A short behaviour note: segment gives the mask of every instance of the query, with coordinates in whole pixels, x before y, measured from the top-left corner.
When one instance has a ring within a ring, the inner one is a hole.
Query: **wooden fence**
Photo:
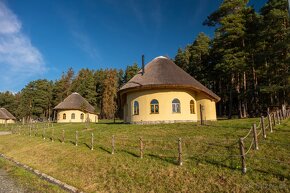
[[[278,110],[269,114],[265,117],[261,116],[258,124],[253,124],[246,135],[238,140],[232,139],[227,139],[219,138],[217,143],[213,142],[202,142],[195,138],[195,142],[199,142],[204,143],[203,149],[192,149],[194,143],[192,138],[182,138],[172,139],[168,144],[168,140],[152,139],[144,138],[140,137],[135,139],[131,139],[125,136],[121,136],[113,135],[110,140],[102,141],[94,136],[94,132],[89,135],[76,130],[72,137],[72,132],[66,135],[65,130],[60,131],[59,130],[57,136],[54,128],[53,123],[47,123],[40,125],[36,124],[28,125],[19,125],[12,129],[12,133],[20,135],[20,134],[37,137],[41,136],[43,140],[50,140],[51,142],[58,141],[62,143],[70,143],[76,146],[84,144],[93,151],[96,146],[113,155],[120,151],[124,151],[142,159],[146,155],[158,157],[181,166],[185,162],[189,159],[195,159],[198,157],[212,157],[231,158],[240,160],[242,171],[242,173],[247,173],[247,168],[246,159],[251,152],[259,150],[259,144],[260,140],[266,140],[268,134],[273,133],[275,126],[281,124],[282,121],[290,117],[290,110]],[[232,147],[230,155],[224,152],[219,150],[212,153],[208,153],[210,149],[209,147],[219,147],[228,149]],[[250,145],[246,147],[245,142],[246,138],[251,140]],[[227,143],[231,141],[231,145]]]

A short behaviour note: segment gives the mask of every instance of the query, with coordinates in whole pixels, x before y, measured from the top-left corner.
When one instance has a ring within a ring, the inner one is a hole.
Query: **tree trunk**
[[[234,84],[234,74],[231,74],[231,84],[229,90],[230,88],[229,93],[229,106],[228,115],[228,119],[231,119],[232,117],[232,113],[233,99],[232,93]]]

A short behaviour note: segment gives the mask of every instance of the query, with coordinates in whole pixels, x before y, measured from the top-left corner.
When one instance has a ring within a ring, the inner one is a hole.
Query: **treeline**
[[[261,9],[258,14],[253,7],[248,6],[248,0],[224,0],[217,10],[207,17],[203,24],[207,26],[215,28],[215,33],[212,39],[202,33],[197,36],[193,43],[187,46],[183,49],[179,49],[175,58],[175,63],[182,68],[221,97],[221,101],[217,105],[217,111],[219,116],[228,116],[237,115],[241,118],[251,116],[256,116],[267,109],[268,105],[273,107],[290,103],[290,77],[289,73],[290,55],[290,36],[289,13],[287,0],[269,0]]]
[[[66,72],[62,74],[61,78],[55,81],[50,81],[43,79],[36,80],[29,83],[19,92],[15,94],[8,92],[0,93],[0,107],[4,107],[14,114],[19,119],[23,118],[27,120],[31,119],[41,119],[46,120],[53,118],[53,108],[73,92],[77,92],[89,101],[89,103],[95,107],[96,111],[100,116],[100,118],[105,118],[110,119],[114,117],[118,111],[117,100],[117,92],[120,87],[134,76],[139,71],[138,64],[128,65],[125,71],[116,69],[102,69],[98,70],[82,69],[75,75],[74,71],[71,68]]]
[[[269,0],[258,13],[249,5],[247,0],[224,0],[220,7],[204,21],[204,25],[215,28],[215,33],[212,39],[201,32],[194,41],[183,49],[179,48],[173,61],[182,68],[221,97],[221,101],[217,105],[218,116],[226,116],[230,118],[237,114],[240,118],[259,115],[269,106],[273,107],[290,103],[290,76],[289,72],[290,56],[290,36],[289,13],[287,7],[287,0]],[[125,72],[117,69],[105,69],[96,70],[82,69],[75,75],[71,68],[56,81],[40,80],[33,81],[17,94],[8,93],[0,93],[0,107],[5,107],[19,118],[47,118],[52,117],[53,108],[60,102],[73,92],[77,92],[87,99],[96,109],[101,118],[113,118],[119,110],[116,102],[117,90],[134,76],[139,70],[138,64],[134,64],[126,68]]]

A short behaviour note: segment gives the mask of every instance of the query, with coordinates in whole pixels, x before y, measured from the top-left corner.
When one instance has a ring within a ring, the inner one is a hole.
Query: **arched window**
[[[63,116],[63,120],[67,119],[66,118],[66,114],[64,112]]]
[[[81,120],[85,119],[84,118],[84,114],[82,112],[80,116]]]
[[[191,114],[195,114],[195,105],[193,100],[191,100],[190,103],[190,112]]]
[[[139,115],[139,105],[138,101],[134,101],[134,115]]]
[[[72,113],[71,115],[71,119],[75,119],[75,113]]]
[[[172,112],[175,113],[180,113],[180,102],[176,97],[172,102]]]
[[[154,99],[153,99],[150,104],[151,112],[153,114],[158,114],[159,112],[159,104],[158,100]]]

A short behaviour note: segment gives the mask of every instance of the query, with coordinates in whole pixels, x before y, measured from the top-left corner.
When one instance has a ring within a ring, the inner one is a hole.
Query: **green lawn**
[[[46,192],[48,190],[52,193],[62,193],[66,192],[61,189],[61,188],[46,181],[41,179],[35,175],[29,172],[22,168],[16,166],[10,162],[1,158],[0,159],[0,168],[5,170],[11,178],[12,176],[13,180],[15,180],[16,185],[25,191],[25,192],[34,193]]]
[[[223,120],[211,123],[205,126],[189,123],[150,125],[130,125],[106,121],[96,124],[90,124],[89,129],[85,129],[85,124],[56,124],[48,128],[43,124],[32,126],[30,138],[28,126],[20,128],[11,128],[16,134],[8,136],[0,136],[0,152],[76,187],[86,192],[290,192],[290,168],[289,164],[290,156],[289,150],[290,142],[289,134],[290,130],[290,120],[284,120],[281,125],[276,126],[273,133],[267,132],[267,140],[262,139],[262,135],[259,136],[259,151],[251,150],[246,158],[247,174],[242,176],[239,152],[238,139],[246,134],[253,123],[258,123],[259,119],[245,119],[241,120]],[[177,166],[178,148],[177,138],[181,138],[182,144],[183,166]],[[144,158],[140,159],[140,137],[142,137],[144,145]],[[113,134],[115,138],[115,154],[112,156],[112,138]],[[75,134],[77,130],[79,134],[78,147],[75,146]],[[94,151],[90,150],[92,132],[94,136]],[[251,138],[246,138],[245,143],[246,147],[250,146]],[[61,143],[63,129],[65,134],[65,143]],[[53,133],[54,142],[50,141]],[[42,137],[44,133],[46,140]]]

